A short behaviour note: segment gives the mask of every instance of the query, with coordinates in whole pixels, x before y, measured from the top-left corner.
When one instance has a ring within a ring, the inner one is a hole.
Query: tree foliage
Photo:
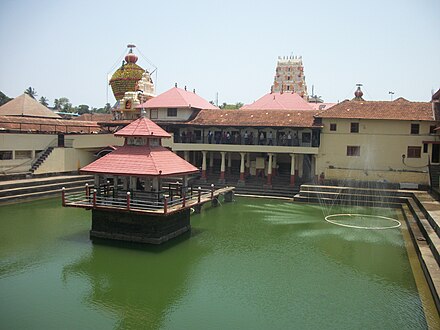
[[[39,100],[39,102],[43,105],[47,107],[49,105],[48,101],[50,101],[46,98],[47,97],[41,96]]]
[[[0,90],[0,106],[4,104],[5,104],[11,100],[13,99],[9,97],[2,92]]]
[[[241,108],[243,105],[243,103],[242,102],[238,102],[234,104],[228,104],[224,102],[223,104],[219,106],[220,109],[231,110],[233,110]]]
[[[29,87],[23,92],[26,94],[35,99],[37,95],[37,93],[35,89],[31,87]]]

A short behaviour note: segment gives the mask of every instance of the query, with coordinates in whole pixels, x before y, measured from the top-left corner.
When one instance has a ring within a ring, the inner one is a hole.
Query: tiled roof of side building
[[[187,123],[187,125],[206,126],[235,126],[258,127],[320,127],[314,123],[314,116],[317,111],[303,110],[277,110],[265,111],[257,110],[253,111],[249,110],[209,110],[211,111],[201,110],[195,119]]]
[[[167,176],[188,174],[198,172],[198,168],[192,165],[171,151],[162,146],[154,147],[150,147],[132,146],[124,145],[81,169],[82,172],[93,173],[104,173],[116,175],[154,176]]]
[[[432,108],[432,104],[429,102],[411,102],[403,98],[399,98],[393,101],[353,101],[346,100],[328,109],[319,112],[316,117],[321,118],[369,119],[384,120],[433,121],[434,119]]]
[[[78,121],[57,119],[24,117],[12,116],[0,116],[0,130],[8,130],[34,132],[54,132],[77,133],[83,133],[100,132],[101,129],[96,122],[90,121]]]
[[[283,93],[269,93],[263,96],[259,99],[252,103],[244,106],[239,109],[241,110],[304,110],[314,110],[314,108],[298,94],[290,92],[285,92]]]
[[[71,120],[90,121],[102,122],[109,121],[113,119],[113,115],[112,114],[100,113],[87,113],[79,116],[71,119]]]
[[[219,109],[198,95],[194,92],[190,92],[180,88],[174,87],[169,90],[157,96],[136,107],[139,108],[188,108],[190,107],[198,109]]]
[[[145,118],[146,117],[141,117],[118,131],[113,135],[118,136],[146,136],[158,138],[170,138],[171,135],[149,119]]]
[[[54,113],[54,112],[38,102],[38,101],[26,94],[22,94],[5,104],[0,107],[0,115],[5,116],[24,116],[29,117],[52,118],[61,118],[58,114]]]

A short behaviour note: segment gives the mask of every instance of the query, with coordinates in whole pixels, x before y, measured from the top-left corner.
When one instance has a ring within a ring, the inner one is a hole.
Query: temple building
[[[63,202],[65,206],[92,208],[92,228],[89,235],[93,238],[99,238],[158,244],[182,234],[190,229],[190,199],[187,204],[185,198],[191,199],[192,195],[188,193],[188,175],[199,172],[197,168],[162,146],[161,139],[172,137],[149,119],[141,117],[117,132],[115,136],[124,138],[124,145],[80,169],[82,173],[92,173],[95,177],[94,187],[86,187],[86,192],[81,198],[76,194],[68,196],[63,195]],[[168,190],[164,182],[171,177],[173,183],[167,181]]]
[[[304,68],[301,56],[279,56],[278,58],[274,80],[272,87],[272,92],[293,92],[298,94],[306,100],[308,99],[307,86],[305,80],[304,72]]]

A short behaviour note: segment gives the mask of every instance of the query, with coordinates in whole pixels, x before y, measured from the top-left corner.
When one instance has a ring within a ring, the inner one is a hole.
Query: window
[[[160,139],[155,138],[151,138],[147,140],[149,140],[149,143],[150,147],[155,147],[160,145]]]
[[[167,111],[167,116],[170,117],[177,117],[177,108],[168,108]]]
[[[302,142],[305,143],[310,143],[311,141],[311,133],[305,132],[307,133],[302,133]]]
[[[331,123],[330,126],[330,131],[336,131],[337,129],[337,124],[335,123]]]
[[[359,123],[351,123],[350,132],[353,133],[358,133],[359,131]]]
[[[158,109],[151,109],[150,112],[150,119],[158,119]]]
[[[288,84],[287,86],[287,91],[291,90],[290,89],[290,86]]]
[[[428,151],[428,145],[429,144],[425,143],[423,145],[423,153],[427,153]]]
[[[202,137],[202,131],[200,130],[194,130],[194,134],[196,141],[200,141]]]
[[[32,158],[32,151],[30,150],[26,150],[22,151],[16,151],[15,154],[15,159],[28,159]]]
[[[347,146],[347,156],[360,156],[360,146]]]
[[[435,125],[431,125],[430,128],[430,132],[429,133],[431,134],[435,134],[435,130],[436,126]]]
[[[415,146],[408,146],[407,155],[408,158],[421,158],[421,147]]]
[[[0,151],[0,160],[11,160],[12,158],[12,151]]]
[[[420,125],[418,124],[411,124],[411,134],[419,134]]]

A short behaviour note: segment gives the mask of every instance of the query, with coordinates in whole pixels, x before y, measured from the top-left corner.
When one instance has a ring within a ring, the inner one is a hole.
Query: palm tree
[[[37,93],[34,88],[30,87],[29,87],[23,92],[26,94],[35,99],[35,98],[37,95]]]
[[[39,100],[39,102],[43,105],[47,107],[49,105],[48,100],[46,97],[42,96],[41,96]]]

